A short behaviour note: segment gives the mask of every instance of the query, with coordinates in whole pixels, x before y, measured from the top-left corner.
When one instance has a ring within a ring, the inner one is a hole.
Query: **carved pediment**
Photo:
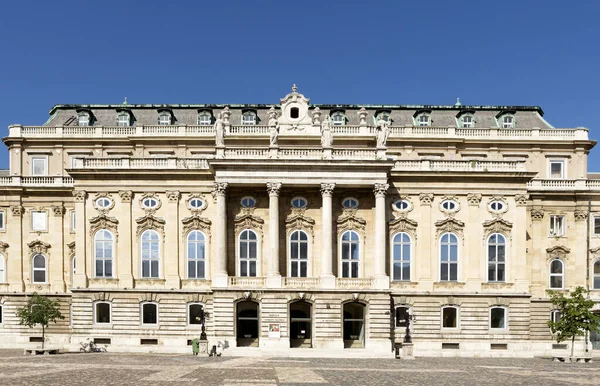
[[[211,221],[208,219],[196,215],[182,219],[183,231],[183,236],[186,237],[189,232],[193,230],[202,230],[205,234],[210,235]]]
[[[7,242],[0,241],[0,251],[1,253],[5,253],[7,248],[9,247],[9,244],[5,243]]]
[[[553,257],[558,256],[564,256],[570,253],[570,249],[568,247],[561,245],[556,245],[546,249],[546,251],[549,255]]]
[[[294,230],[302,230],[306,231],[310,234],[312,238],[313,234],[313,229],[315,224],[315,220],[304,215],[304,211],[292,211],[292,213],[287,217],[285,221],[286,225],[286,233],[289,233]]]
[[[165,220],[156,217],[151,214],[147,214],[147,215],[139,218],[135,220],[138,225],[137,232],[138,238],[144,231],[152,229],[152,230],[156,230],[164,234],[164,230]]]
[[[235,233],[237,234],[245,229],[253,229],[258,231],[262,236],[263,232],[262,227],[263,229],[264,220],[252,214],[243,214],[235,217],[234,223]]]
[[[390,234],[394,234],[400,232],[406,232],[416,236],[416,229],[418,224],[416,221],[409,219],[405,217],[399,217],[389,222],[389,230]]]
[[[447,219],[437,221],[435,224],[437,231],[436,233],[438,237],[440,234],[449,232],[453,233],[457,233],[461,235],[463,234],[464,222],[463,222],[452,217],[445,218]]]
[[[348,210],[343,213],[337,220],[337,225],[338,233],[340,234],[346,231],[351,230],[360,232],[363,235],[365,235],[366,226],[366,222],[363,218],[356,217],[356,211]]]
[[[34,240],[27,244],[30,250],[30,255],[37,254],[47,254],[49,248],[51,248],[51,245],[47,243],[40,240]]]
[[[600,254],[600,245],[599,247],[591,248],[589,251],[593,254],[595,255]]]
[[[501,233],[505,235],[510,235],[512,227],[512,223],[508,221],[501,218],[495,218],[495,219],[483,222],[483,226],[486,234],[486,236],[492,233]]]
[[[113,217],[109,217],[104,213],[103,213],[95,217],[90,220],[90,235],[94,235],[98,230],[103,229],[112,229],[116,234],[118,224],[118,220]]]

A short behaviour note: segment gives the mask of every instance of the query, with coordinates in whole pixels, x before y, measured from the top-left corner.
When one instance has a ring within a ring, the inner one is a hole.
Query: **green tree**
[[[17,309],[17,316],[19,317],[21,325],[25,325],[31,328],[38,324],[40,324],[42,328],[42,349],[44,349],[45,335],[45,330],[48,326],[50,322],[56,323],[57,319],[64,319],[64,318],[59,309],[59,302],[40,295],[34,292],[32,296],[28,301],[27,306]]]
[[[585,332],[596,330],[600,324],[600,315],[591,312],[595,302],[585,297],[589,291],[579,285],[568,296],[564,296],[561,292],[548,291],[552,303],[560,313],[560,318],[556,321],[549,321],[548,325],[555,336],[558,343],[566,340],[571,339],[571,358],[573,358],[575,337],[584,335]]]

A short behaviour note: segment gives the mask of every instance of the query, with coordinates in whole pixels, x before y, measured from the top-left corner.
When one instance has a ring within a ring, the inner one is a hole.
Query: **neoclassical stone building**
[[[15,313],[34,291],[60,300],[66,319],[50,328],[50,344],[74,348],[88,337],[110,345],[109,350],[187,352],[189,341],[200,334],[202,313],[208,312],[205,324],[210,342],[223,341],[231,354],[322,352],[392,356],[394,344],[404,339],[407,314],[414,318],[410,326],[417,355],[535,356],[556,350],[546,321],[557,316],[548,301],[547,289],[565,290],[580,285],[590,288],[593,299],[600,300],[600,181],[587,174],[587,156],[594,144],[585,128],[557,129],[544,120],[540,107],[496,106],[313,105],[295,88],[275,105],[55,105],[43,126],[11,125],[4,140],[10,155],[10,169],[0,177],[0,347],[20,347],[39,340],[39,332],[19,325]],[[592,333],[590,348],[599,338]]]

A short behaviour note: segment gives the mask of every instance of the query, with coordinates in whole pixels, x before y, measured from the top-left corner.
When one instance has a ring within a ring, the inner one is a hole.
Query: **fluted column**
[[[375,243],[374,276],[374,282],[375,288],[380,289],[389,288],[389,278],[386,274],[386,270],[385,266],[386,256],[386,202],[385,198],[390,184],[384,183],[374,183],[375,207]]]
[[[215,265],[214,274],[212,278],[212,285],[215,287],[227,287],[228,282],[227,263],[227,219],[226,196],[227,183],[221,183],[217,182],[213,191],[213,194],[216,199],[217,205],[217,210],[215,222],[216,226],[215,233]]]
[[[281,275],[279,269],[279,193],[282,184],[278,182],[267,182],[267,189],[269,196],[269,243],[268,266],[267,286],[270,288],[280,288],[282,284],[281,279]]]
[[[86,245],[87,241],[86,237],[87,233],[86,222],[86,204],[87,192],[82,190],[73,191],[73,195],[75,200],[76,224],[76,273],[73,282],[73,288],[86,288],[88,285],[88,268],[86,256]]]
[[[335,288],[335,278],[332,271],[333,256],[332,249],[332,235],[333,231],[332,210],[332,196],[335,185],[334,183],[321,183],[322,205],[322,238],[321,261],[322,266],[321,279],[321,287],[326,288]]]

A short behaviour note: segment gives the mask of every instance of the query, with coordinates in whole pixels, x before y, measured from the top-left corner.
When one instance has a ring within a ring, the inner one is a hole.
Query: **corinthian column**
[[[389,185],[385,183],[374,183],[375,207],[375,244],[374,275],[375,279],[374,283],[376,289],[384,289],[389,288],[389,278],[386,274],[385,264],[386,256],[386,216],[385,199]]]
[[[322,238],[321,261],[322,270],[321,275],[321,288],[335,288],[335,278],[332,271],[332,261],[333,257],[332,248],[332,233],[333,228],[332,213],[332,196],[335,185],[334,183],[321,183],[322,205]]]
[[[282,284],[279,268],[279,196],[280,189],[282,184],[278,182],[267,182],[267,189],[269,196],[269,243],[268,266],[267,286],[270,288],[280,288]]]
[[[227,287],[228,283],[227,262],[227,219],[226,196],[227,183],[222,183],[216,182],[215,187],[213,191],[213,195],[216,199],[217,205],[217,210],[215,222],[216,226],[215,227],[215,266],[214,273],[212,277],[212,285],[215,287]]]

